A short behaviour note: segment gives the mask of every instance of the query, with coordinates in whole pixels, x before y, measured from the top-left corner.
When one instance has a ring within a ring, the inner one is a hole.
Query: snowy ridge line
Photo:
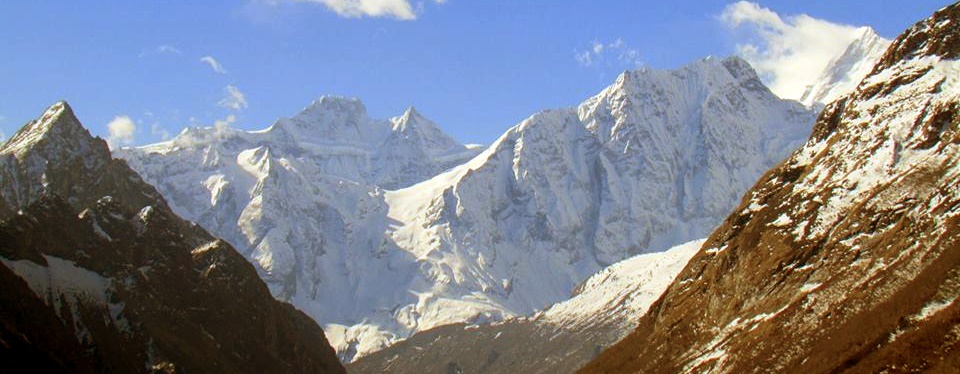
[[[799,103],[778,99],[762,83],[748,63],[738,58],[707,58],[674,71],[648,70],[625,72],[612,85],[575,108],[542,111],[519,123],[486,149],[460,146],[414,109],[389,121],[370,120],[359,100],[324,96],[293,118],[282,119],[264,131],[246,132],[223,128],[191,129],[168,143],[116,152],[166,197],[174,211],[230,242],[256,266],[274,296],[290,302],[325,326],[330,341],[347,363],[420,331],[453,323],[488,323],[531,314],[570,297],[574,288],[602,268],[633,256],[672,247],[706,235],[734,207],[752,182],[806,139],[815,113]]]

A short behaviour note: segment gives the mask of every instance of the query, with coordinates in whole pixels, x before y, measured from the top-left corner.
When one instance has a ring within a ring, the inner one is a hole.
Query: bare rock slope
[[[855,92],[825,107],[808,142],[786,161],[766,174],[745,197],[735,212],[712,235],[629,337],[612,347],[581,371],[588,372],[865,372],[960,371],[960,244],[960,88],[960,3],[940,10],[899,36]]]

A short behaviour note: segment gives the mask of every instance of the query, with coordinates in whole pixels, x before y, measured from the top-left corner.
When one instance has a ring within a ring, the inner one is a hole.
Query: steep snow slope
[[[882,57],[890,42],[876,34],[872,28],[862,27],[859,31],[859,36],[851,42],[842,54],[832,60],[814,83],[809,86],[800,100],[803,104],[810,106],[828,104],[854,91],[863,78],[867,76]]]
[[[441,372],[454,368],[463,372],[508,373],[559,373],[572,371],[594,357],[599,350],[616,342],[636,326],[636,321],[663,292],[704,241],[697,240],[660,252],[638,255],[609,266],[583,283],[571,299],[558,303],[531,317],[523,317],[486,325],[448,325],[418,333],[406,340],[388,348],[364,357],[348,366],[349,371],[355,373],[408,373]]]
[[[345,361],[374,351],[416,332],[453,322],[479,323],[528,314],[569,297],[575,286],[606,265],[656,248],[666,248],[702,236],[722,219],[761,172],[777,162],[807,136],[814,113],[798,103],[778,99],[763,86],[751,68],[742,60],[708,58],[675,71],[649,70],[623,73],[613,85],[576,108],[540,112],[508,131],[479,155],[449,140],[434,125],[412,110],[389,123],[367,119],[358,100],[323,98],[299,115],[260,132],[242,132],[226,128],[190,129],[171,142],[118,152],[169,199],[173,208],[235,244],[256,266],[276,297],[288,300],[324,324],[331,340]],[[463,155],[477,155],[465,163]],[[438,175],[445,167],[460,164]]]
[[[415,186],[386,193],[390,220],[397,222],[388,233],[395,243],[433,266],[434,277],[453,287],[483,290],[516,313],[525,314],[565,298],[574,286],[601,267],[639,253],[678,244],[706,233],[725,216],[754,179],[800,143],[808,132],[812,114],[797,103],[778,100],[760,82],[750,67],[738,58],[723,60],[705,59],[676,71],[640,71],[624,73],[616,83],[576,109],[543,111],[511,129],[484,152],[466,164]]]
[[[376,335],[371,344],[378,344],[406,330],[389,315],[393,307],[414,302],[416,298],[401,290],[416,277],[417,263],[383,237],[388,225],[382,187],[400,187],[425,178],[476,155],[480,151],[462,146],[440,131],[435,124],[410,107],[403,115],[388,121],[369,119],[360,100],[324,96],[293,118],[278,120],[273,126],[260,131],[246,132],[225,127],[188,129],[169,142],[115,152],[166,195],[173,209],[233,243],[255,266],[276,297],[293,303],[317,320],[351,326],[373,318],[381,318],[370,324],[384,328],[359,329]],[[341,328],[330,326],[331,339],[341,351],[349,351]]]
[[[826,107],[808,142],[781,165],[767,173],[744,198],[742,203],[712,235],[629,337],[604,353],[583,372],[631,372],[960,372],[960,302],[960,205],[960,43],[960,2],[942,9],[899,36],[855,92]]]
[[[673,247],[665,251],[638,255],[619,262],[605,268],[580,285],[572,298],[556,304],[545,310],[540,317],[544,322],[569,328],[575,328],[613,321],[622,325],[633,325],[636,317],[645,314],[649,307],[673,281],[689,260],[700,248],[706,239],[699,239]]]

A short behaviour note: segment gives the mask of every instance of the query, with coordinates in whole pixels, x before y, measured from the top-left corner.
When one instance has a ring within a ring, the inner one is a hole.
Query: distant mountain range
[[[777,99],[743,60],[707,58],[675,71],[643,70],[623,73],[612,86],[575,108],[541,112],[516,125],[486,149],[471,149],[458,144],[413,109],[392,120],[371,120],[358,100],[325,96],[291,119],[281,119],[265,130],[248,132],[224,128],[188,129],[170,142],[116,152],[170,200],[173,210],[228,240],[251,260],[276,297],[290,302],[322,323],[345,362],[383,348],[418,331],[453,323],[486,323],[529,314],[569,297],[575,286],[604,267],[637,254],[652,252],[704,236],[728,213],[756,178],[804,141],[814,120],[814,111],[795,102]]]

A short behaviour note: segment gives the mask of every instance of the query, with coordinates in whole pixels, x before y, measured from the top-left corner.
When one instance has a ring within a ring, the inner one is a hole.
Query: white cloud
[[[158,123],[153,123],[151,126],[151,134],[159,138],[163,141],[170,140],[170,134],[168,130],[164,128]]]
[[[114,149],[119,146],[131,144],[133,142],[136,129],[136,124],[129,116],[121,115],[113,118],[107,125],[109,135],[107,141],[111,149]]]
[[[224,119],[219,119],[214,122],[214,127],[217,135],[222,134],[228,129],[230,124],[234,123],[236,120],[236,116],[231,114]]]
[[[160,45],[150,50],[142,50],[138,56],[139,58],[143,58],[149,55],[160,54],[171,54],[178,55],[183,54],[181,50],[173,46],[169,45]]]
[[[593,61],[593,56],[592,51],[586,50],[584,51],[576,52],[575,57],[576,61],[581,65],[587,67],[592,66],[594,62]]]
[[[595,55],[598,55],[603,53],[604,45],[598,41],[594,40],[592,47],[592,50]]]
[[[612,67],[616,64],[618,67],[625,66],[629,68],[641,67],[643,64],[639,50],[632,48],[620,37],[615,40],[606,44],[596,39],[591,43],[590,48],[580,51],[576,51],[574,58],[581,66],[589,67],[601,64]]]
[[[208,65],[218,74],[226,74],[227,72],[219,62],[214,57],[210,56],[205,56],[200,59],[200,62],[206,63]]]
[[[736,45],[737,53],[751,63],[774,93],[784,98],[799,99],[803,94],[807,86],[815,81],[831,60],[843,52],[858,34],[858,27],[833,23],[803,14],[784,17],[769,9],[747,1],[740,1],[727,6],[719,17],[721,21],[733,28],[744,27],[750,32],[752,41]]]
[[[418,1],[415,6],[411,4],[411,0],[291,0],[294,1],[321,4],[341,16],[350,18],[369,17],[383,17],[394,18],[402,20],[412,20],[417,18],[417,14],[423,11],[423,1]],[[443,4],[447,0],[432,0],[438,4]]]
[[[161,53],[182,54],[182,51],[175,47],[170,45],[161,45],[157,47],[156,46],[155,52],[157,53]]]
[[[236,87],[232,85],[227,85],[224,89],[226,96],[218,102],[219,106],[235,110],[241,110],[247,108],[248,104],[244,94]]]

